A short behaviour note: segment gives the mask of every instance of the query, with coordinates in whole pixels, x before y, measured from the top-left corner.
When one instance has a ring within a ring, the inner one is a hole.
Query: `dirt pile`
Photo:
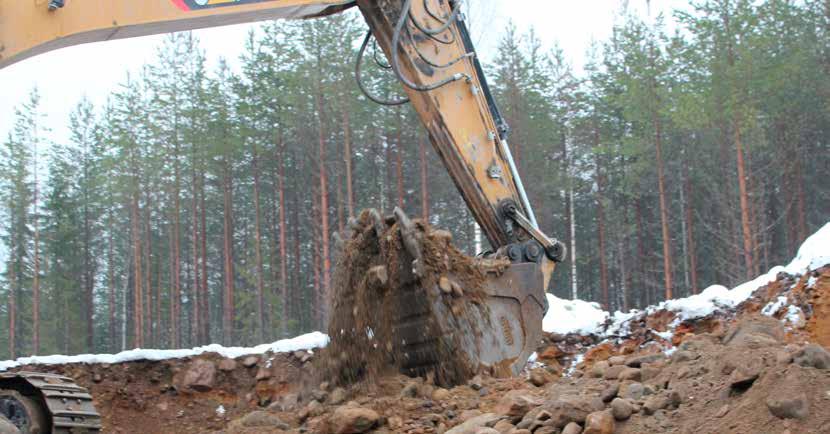
[[[803,277],[779,275],[778,280],[756,291],[751,298],[732,310],[723,310],[696,320],[678,321],[670,311],[652,311],[645,317],[632,319],[623,332],[610,336],[547,335],[536,360],[521,377],[498,379],[480,375],[452,388],[437,387],[434,377],[410,378],[396,373],[344,386],[320,380],[315,353],[301,352],[227,359],[214,355],[156,362],[135,362],[112,365],[74,365],[23,367],[67,374],[92,391],[107,432],[122,433],[434,433],[593,434],[698,433],[793,434],[830,432],[830,353],[817,342],[829,335],[825,320],[817,317],[830,300],[830,266]]]

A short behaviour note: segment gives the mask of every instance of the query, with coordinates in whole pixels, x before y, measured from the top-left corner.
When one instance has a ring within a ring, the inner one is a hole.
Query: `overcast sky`
[[[41,94],[43,111],[54,140],[64,140],[68,135],[66,126],[70,112],[82,96],[88,96],[98,107],[106,100],[106,96],[124,80],[127,71],[138,71],[143,64],[153,61],[155,50],[164,36],[157,35],[146,37],[87,44],[51,52],[14,64],[0,71],[0,141],[5,140],[13,122],[14,108],[25,100],[30,89],[36,86]],[[616,17],[623,8],[647,16],[656,16],[660,11],[669,13],[672,8],[683,7],[686,2],[681,0],[651,0],[649,10],[647,0],[472,0],[476,6],[470,13],[473,36],[479,55],[486,61],[491,60],[499,35],[510,20],[523,33],[533,27],[544,44],[549,47],[556,41],[563,49],[566,56],[578,69],[583,64],[587,50],[593,41],[601,41],[608,37]],[[230,60],[233,66],[243,48],[243,42],[247,32],[258,24],[246,24],[195,31],[212,64],[221,56]]]

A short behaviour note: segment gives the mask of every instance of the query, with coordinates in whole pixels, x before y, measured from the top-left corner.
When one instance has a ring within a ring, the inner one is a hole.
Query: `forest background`
[[[487,247],[410,107],[381,107],[366,100],[353,81],[356,42],[365,30],[359,15],[349,13],[323,19],[262,24],[248,37],[237,72],[221,61],[209,71],[205,55],[193,33],[170,34],[158,48],[157,59],[123,81],[102,106],[81,99],[68,120],[70,138],[55,142],[45,126],[37,88],[17,108],[13,128],[0,147],[0,235],[6,257],[0,282],[0,359],[30,354],[100,352],[136,347],[175,348],[211,343],[250,345],[325,327],[324,301],[334,258],[331,233],[345,229],[349,217],[370,206],[388,213],[396,205],[438,227],[451,229],[456,244],[471,255]],[[551,291],[558,296],[597,301],[612,310],[627,310],[696,293],[711,284],[735,285],[791,258],[800,242],[830,218],[830,1],[702,0],[685,11],[646,21],[634,14],[621,16],[610,38],[593,46],[585,67],[576,72],[560,48],[545,49],[532,29],[501,28],[497,53],[484,69],[511,130],[510,144],[543,231],[569,245],[569,260],[557,269]],[[398,82],[370,59],[366,79],[373,92],[390,97],[398,93]]]

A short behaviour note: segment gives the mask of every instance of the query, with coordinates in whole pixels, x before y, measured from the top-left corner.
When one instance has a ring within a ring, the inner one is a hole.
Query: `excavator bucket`
[[[329,327],[331,342],[328,349],[333,369],[346,381],[392,369],[411,375],[432,377],[438,385],[450,386],[462,383],[483,370],[497,376],[515,375],[521,371],[541,339],[543,317],[547,309],[544,289],[554,263],[545,261],[519,263],[506,258],[474,258],[465,255],[453,246],[450,232],[431,228],[422,221],[409,219],[399,208],[393,215],[383,219],[376,210],[366,211],[352,224],[335,269]]]

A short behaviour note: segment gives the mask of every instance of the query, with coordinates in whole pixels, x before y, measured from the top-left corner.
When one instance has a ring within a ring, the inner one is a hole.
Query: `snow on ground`
[[[700,293],[685,298],[669,300],[647,308],[643,311],[632,311],[628,313],[617,312],[612,315],[605,311],[596,303],[591,303],[579,300],[563,300],[548,293],[549,309],[543,320],[543,329],[547,332],[562,334],[575,333],[582,335],[594,334],[600,336],[624,335],[627,330],[627,324],[632,319],[662,310],[672,311],[677,314],[675,325],[682,321],[705,317],[721,309],[733,308],[750,297],[755,290],[775,280],[780,271],[797,276],[830,263],[830,223],[827,223],[801,245],[796,257],[786,267],[777,266],[755,279],[730,289],[720,285],[712,285]],[[771,316],[785,305],[768,306]],[[799,313],[789,309],[790,316],[796,319]],[[607,318],[611,319],[610,325],[605,326]]]
[[[20,366],[39,364],[43,365],[76,363],[97,364],[108,364],[144,360],[149,360],[153,361],[188,357],[208,353],[217,353],[224,357],[235,358],[248,355],[263,354],[270,351],[275,353],[310,350],[326,346],[329,340],[328,336],[318,331],[293,338],[247,348],[241,347],[225,347],[215,344],[189,349],[166,350],[136,349],[126,351],[116,354],[85,354],[73,356],[58,355],[25,357],[12,361],[0,361],[0,372]]]

